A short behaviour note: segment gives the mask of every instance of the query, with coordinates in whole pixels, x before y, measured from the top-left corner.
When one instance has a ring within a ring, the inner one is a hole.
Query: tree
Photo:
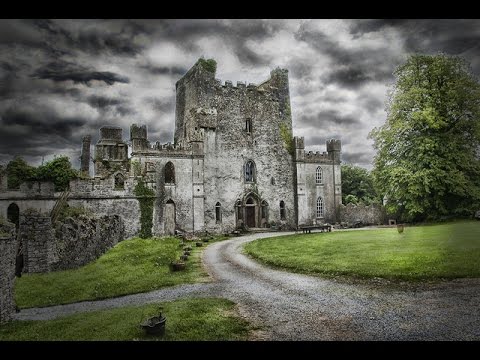
[[[8,163],[6,167],[7,173],[7,187],[10,189],[18,189],[21,183],[35,179],[35,174],[36,168],[31,166],[21,157],[16,157]]]
[[[374,140],[374,147],[377,151],[374,161],[373,173],[376,187],[387,200],[387,210],[403,214],[405,220],[415,221],[438,218],[447,215],[461,216],[469,214],[480,206],[480,163],[479,159],[480,139],[480,85],[471,72],[469,66],[462,58],[441,55],[413,55],[394,72],[397,81],[389,94],[386,123],[379,128],[373,129],[369,136]]]
[[[376,202],[381,202],[374,188],[373,177],[367,169],[349,164],[346,164],[341,166],[342,178],[342,200],[343,204],[353,203],[356,204],[361,202],[367,205]]]
[[[54,183],[56,191],[63,191],[67,189],[69,185],[70,180],[78,178],[79,174],[77,170],[72,168],[70,161],[68,156],[61,156],[57,157],[43,165],[39,166],[36,172],[36,179],[39,181],[50,181]]]

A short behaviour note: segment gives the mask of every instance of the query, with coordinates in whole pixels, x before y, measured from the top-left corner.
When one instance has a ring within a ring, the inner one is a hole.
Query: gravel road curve
[[[237,303],[240,314],[260,328],[253,332],[251,340],[480,340],[480,279],[465,279],[417,284],[390,283],[382,280],[357,282],[352,281],[325,279],[268,268],[242,254],[242,244],[260,238],[280,235],[277,233],[261,233],[215,243],[204,249],[203,262],[213,281],[208,283],[181,285],[151,292],[98,301],[92,301],[54,307],[25,309],[15,315],[18,320],[49,319],[82,311],[88,311],[178,299],[178,298],[211,296],[228,298]]]

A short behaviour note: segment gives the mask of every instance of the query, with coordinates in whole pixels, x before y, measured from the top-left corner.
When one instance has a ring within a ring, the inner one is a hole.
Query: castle
[[[71,206],[83,206],[98,214],[107,215],[118,215],[123,218],[127,237],[137,234],[140,228],[140,205],[134,190],[140,180],[155,193],[152,220],[152,231],[154,235],[174,234],[176,229],[187,232],[208,231],[214,233],[226,233],[241,227],[251,229],[272,227],[295,228],[303,224],[340,222],[338,211],[341,201],[340,140],[328,140],[325,153],[305,152],[303,137],[292,137],[292,124],[288,78],[288,70],[274,69],[269,79],[258,85],[237,82],[236,87],[228,80],[223,84],[215,78],[215,69],[210,60],[200,59],[176,84],[176,102],[174,144],[150,143],[146,125],[133,124],[130,129],[131,154],[129,158],[129,144],[123,140],[122,128],[105,126],[100,129],[100,138],[93,148],[94,178],[71,180],[69,192],[63,195]],[[8,190],[3,176],[0,189],[0,214],[7,217],[10,206],[14,203],[20,213],[30,207],[49,213],[62,194],[55,192],[50,183],[22,184],[19,190]],[[83,138],[81,169],[85,174],[89,173],[91,137]]]

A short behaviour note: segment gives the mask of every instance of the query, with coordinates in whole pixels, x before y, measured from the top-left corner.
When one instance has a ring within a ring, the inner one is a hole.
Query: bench
[[[311,230],[318,229],[323,232],[331,232],[333,226],[326,224],[322,225],[309,225],[301,226],[300,229],[301,229],[303,233],[311,233]]]

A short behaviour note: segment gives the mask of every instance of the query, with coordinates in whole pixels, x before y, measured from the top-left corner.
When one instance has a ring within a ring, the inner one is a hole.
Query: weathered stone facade
[[[0,217],[0,324],[10,321],[15,311],[14,294],[15,268],[16,238],[15,225],[6,221]]]
[[[28,210],[20,216],[19,240],[22,245],[24,262],[23,273],[40,273],[55,270],[61,270],[79,267],[96,259],[120,241],[125,238],[124,225],[121,217],[117,215],[97,217],[81,215],[75,218],[67,218],[63,221],[57,221],[54,229],[49,215],[32,210]]]
[[[342,221],[352,224],[358,221],[360,221],[368,225],[380,225],[386,223],[386,216],[385,209],[382,205],[376,204],[367,205],[361,204],[357,205],[350,203],[349,204],[340,206],[339,210]]]
[[[293,137],[288,78],[288,71],[281,69],[271,71],[270,78],[258,85],[237,82],[236,87],[229,81],[222,82],[215,78],[215,70],[205,64],[206,60],[199,60],[176,84],[176,106],[174,144],[150,143],[146,126],[133,124],[130,129],[131,157],[128,156],[128,144],[123,138],[122,129],[109,126],[100,128],[100,139],[95,146],[94,159],[95,178],[71,181],[68,202],[71,206],[84,206],[99,215],[118,215],[122,217],[127,238],[136,234],[140,229],[140,206],[133,191],[140,180],[155,192],[152,230],[155,235],[171,234],[178,230],[192,232],[205,230],[216,233],[229,232],[239,227],[264,228],[274,224],[291,229],[303,224],[339,221],[338,208],[341,202],[340,140],[327,141],[327,152],[314,154],[305,151],[303,138]],[[27,206],[22,201],[31,202],[35,208],[40,205],[43,211],[50,211],[61,194],[35,188],[27,199],[18,192],[0,192],[0,211],[5,213],[13,201],[23,212]],[[87,172],[88,141],[83,141],[82,171]],[[322,174],[320,182],[317,174],[320,167]]]

